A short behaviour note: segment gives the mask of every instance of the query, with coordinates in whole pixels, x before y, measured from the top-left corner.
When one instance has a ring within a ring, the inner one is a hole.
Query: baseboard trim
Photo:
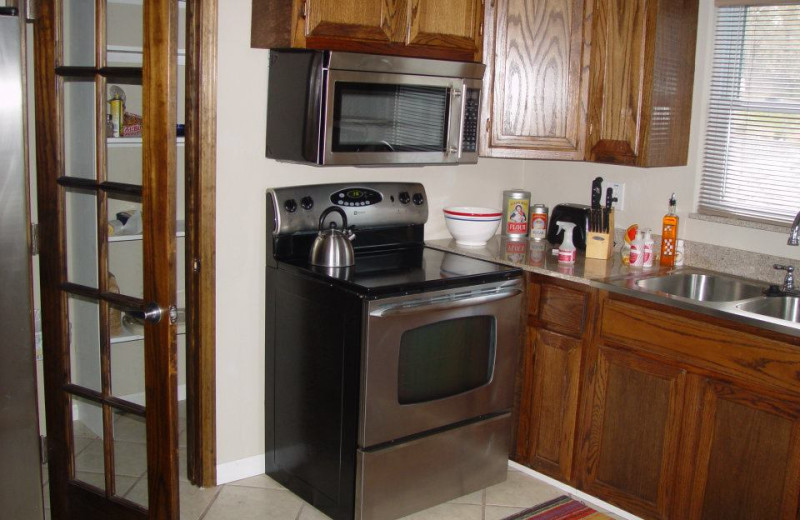
[[[264,474],[266,458],[265,454],[261,454],[255,456],[219,464],[216,467],[216,484],[220,485],[250,477]]]
[[[509,461],[509,467],[526,474],[564,491],[568,494],[588,504],[628,520],[642,520],[642,519],[615,506],[563,483],[552,478],[513,461]]]

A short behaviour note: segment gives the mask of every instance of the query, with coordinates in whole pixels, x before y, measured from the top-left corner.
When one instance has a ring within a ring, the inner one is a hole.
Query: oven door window
[[[448,121],[450,89],[445,87],[346,82],[335,82],[333,129],[331,148],[332,152],[443,152],[446,148],[448,133]]]
[[[404,332],[401,336],[398,371],[398,401],[401,405],[422,403],[457,395],[483,386],[491,382],[494,366],[496,341],[495,318],[491,316],[472,316],[433,323]]]

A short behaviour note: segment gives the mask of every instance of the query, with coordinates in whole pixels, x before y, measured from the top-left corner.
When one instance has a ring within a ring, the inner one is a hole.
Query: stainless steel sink
[[[734,278],[716,274],[684,273],[679,272],[662,276],[641,279],[636,281],[636,285],[642,289],[659,292],[696,301],[719,302],[729,302],[757,297],[762,294],[763,286],[753,284]]]
[[[800,323],[800,297],[784,296],[786,297],[767,297],[742,303],[736,306],[741,310],[746,312],[750,312],[764,316]]]

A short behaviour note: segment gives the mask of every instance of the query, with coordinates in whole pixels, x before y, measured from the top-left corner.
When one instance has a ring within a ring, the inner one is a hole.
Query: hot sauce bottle
[[[668,213],[662,218],[662,234],[660,258],[660,265],[665,266],[675,266],[675,261],[676,249],[679,218],[676,213],[676,201],[675,194],[672,193],[669,203]]]

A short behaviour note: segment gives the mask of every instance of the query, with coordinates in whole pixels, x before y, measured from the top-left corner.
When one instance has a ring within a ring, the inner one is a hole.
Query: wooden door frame
[[[216,485],[215,386],[215,228],[217,0],[187,0],[187,85],[186,188],[187,212],[186,265],[192,277],[187,277],[187,301],[191,302],[187,323],[187,394],[190,398],[187,429],[189,476],[192,483],[204,487]],[[64,344],[69,335],[60,317],[67,313],[66,298],[58,289],[60,280],[65,279],[66,266],[59,258],[65,247],[64,232],[52,216],[63,211],[63,198],[54,190],[63,156],[58,141],[58,129],[61,125],[54,67],[56,45],[39,45],[43,39],[61,45],[51,2],[35,2],[32,16],[36,21],[35,29],[40,36],[34,39],[36,110],[36,137],[40,145],[36,147],[38,205],[42,248],[40,259],[43,333],[49,344]],[[66,511],[66,473],[73,463],[70,454],[58,449],[68,441],[56,432],[65,432],[69,438],[70,425],[62,424],[60,428],[51,428],[48,455],[50,463],[50,488],[63,490],[52,494],[54,519],[58,517],[58,511]],[[53,375],[53,383],[45,386],[46,399],[51,405],[45,410],[48,424],[54,425],[64,421],[69,401],[61,389],[69,380],[69,359],[65,356],[49,356],[44,359],[44,370]]]
[[[187,0],[186,129],[186,155],[185,160],[186,190],[186,218],[187,224],[185,265],[187,276],[187,399],[188,403],[187,422],[188,477],[193,484],[204,487],[216,486],[216,380],[215,376],[216,358],[215,340],[216,334],[215,248],[216,244],[216,139],[218,0]]]

